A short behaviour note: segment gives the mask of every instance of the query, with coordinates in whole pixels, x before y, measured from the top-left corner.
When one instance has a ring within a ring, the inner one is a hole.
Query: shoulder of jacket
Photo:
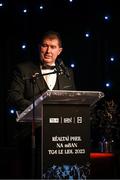
[[[22,70],[31,70],[39,67],[34,63],[30,61],[26,61],[28,62],[23,62],[16,65],[16,68]]]
[[[33,63],[29,61],[25,61],[27,62],[22,62],[16,65],[16,67],[22,68],[23,67],[28,67],[32,65],[33,65]]]

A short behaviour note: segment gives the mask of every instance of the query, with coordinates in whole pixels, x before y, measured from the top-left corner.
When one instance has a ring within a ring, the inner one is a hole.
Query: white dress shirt
[[[47,75],[45,75],[43,76],[50,90],[52,90],[54,87],[56,82],[57,76],[57,74],[55,73]],[[41,69],[42,74],[51,73],[55,71],[55,69]]]

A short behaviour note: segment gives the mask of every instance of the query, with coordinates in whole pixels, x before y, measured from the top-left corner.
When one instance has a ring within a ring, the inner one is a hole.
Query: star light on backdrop
[[[4,6],[3,5],[3,3],[0,3],[0,7]]]
[[[113,56],[111,57],[110,58],[110,62],[112,63],[116,63],[117,59]]]
[[[40,5],[40,10],[43,10],[44,6],[43,8],[43,5]]]
[[[16,111],[14,109],[10,109],[10,113],[13,114],[15,114]]]
[[[106,22],[110,20],[110,16],[109,15],[105,15],[104,18]]]
[[[110,61],[113,62],[115,61],[115,58],[114,57],[110,57]]]
[[[23,9],[23,13],[27,13],[29,11],[27,9]]]
[[[111,88],[112,84],[111,82],[106,82],[105,86],[107,87],[105,88]]]
[[[26,47],[26,45],[24,43],[22,46],[22,49],[25,49]]]
[[[85,33],[85,37],[88,38],[90,37],[90,32],[86,32],[88,33]]]
[[[75,68],[75,64],[72,63],[70,66],[72,67],[70,68]]]

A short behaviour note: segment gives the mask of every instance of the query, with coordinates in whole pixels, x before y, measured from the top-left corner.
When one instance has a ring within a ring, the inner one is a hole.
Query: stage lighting
[[[111,88],[112,84],[110,82],[106,82],[105,86],[108,88]]]
[[[0,7],[4,6],[3,5],[3,3],[0,3]]]
[[[69,65],[73,68],[75,67],[75,64],[71,63],[73,64]]]
[[[15,114],[16,112],[16,110],[14,109],[10,109],[9,113],[10,111],[10,114]]]
[[[90,33],[88,31],[86,34],[85,32],[85,37],[88,37],[86,38],[90,37]]]
[[[107,21],[111,20],[110,19],[110,17],[111,16],[108,15],[104,16],[104,20]]]
[[[43,8],[42,4],[40,7],[40,10],[44,9]]]
[[[26,47],[26,45],[24,43],[22,46],[22,49],[25,49]]]
[[[23,9],[23,13],[27,13],[27,9]]]

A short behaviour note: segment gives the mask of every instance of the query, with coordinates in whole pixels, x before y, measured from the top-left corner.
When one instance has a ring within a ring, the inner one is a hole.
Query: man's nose
[[[47,50],[47,52],[50,52],[51,49],[48,45]]]

